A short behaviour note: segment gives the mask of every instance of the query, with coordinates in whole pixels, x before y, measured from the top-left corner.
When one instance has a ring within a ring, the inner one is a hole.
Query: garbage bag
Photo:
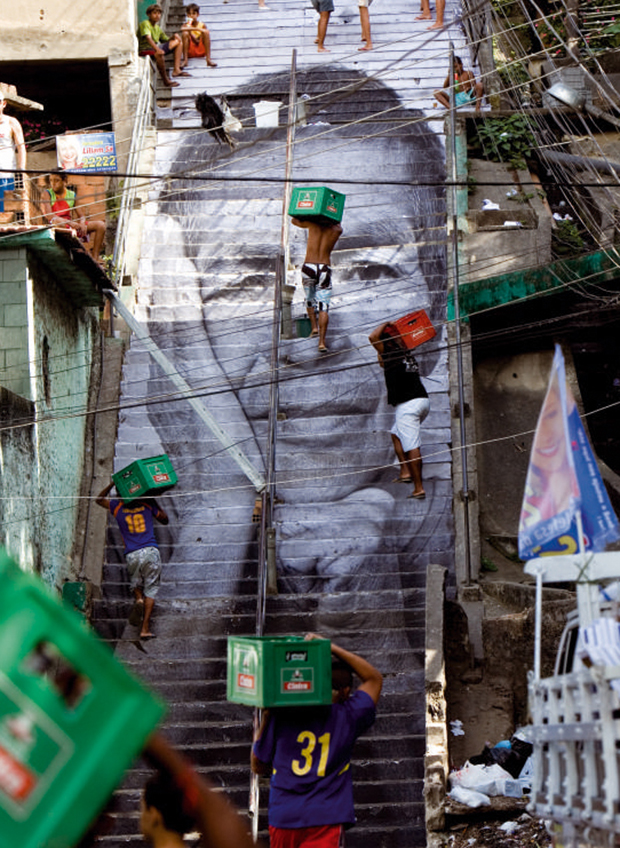
[[[471,807],[477,807],[490,804],[490,798],[484,794],[461,786],[455,786],[448,795],[454,800]]]

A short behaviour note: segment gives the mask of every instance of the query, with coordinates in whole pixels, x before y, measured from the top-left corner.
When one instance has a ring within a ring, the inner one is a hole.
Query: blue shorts
[[[6,176],[0,175],[0,212],[4,212],[4,191],[14,191],[15,187],[15,181],[13,176]]]
[[[455,91],[455,99],[456,107],[462,106],[470,103],[474,100],[475,94],[473,87],[470,91]]]
[[[329,311],[329,307],[332,291],[331,270],[330,266],[322,265],[304,264],[302,271],[309,279],[304,281],[304,290],[306,298],[306,304],[308,308],[314,308],[315,311]],[[309,274],[314,270],[314,275]]]
[[[169,54],[173,50],[170,46],[170,41],[164,41],[166,42],[161,42],[157,45],[165,54]],[[148,49],[140,52],[139,55],[142,56],[152,56],[156,55],[156,51],[153,49]]]
[[[316,11],[320,13],[325,12],[330,12],[334,11],[334,4],[333,0],[311,0],[312,4]]]

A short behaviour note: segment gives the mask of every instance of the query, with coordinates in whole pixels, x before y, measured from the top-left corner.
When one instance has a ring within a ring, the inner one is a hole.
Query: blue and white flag
[[[603,551],[608,543],[619,538],[619,526],[600,475],[595,458],[570,389],[566,383],[564,360],[560,347],[556,345],[549,385],[539,417],[531,453],[519,526],[519,555],[523,560],[555,554],[574,554],[580,550],[576,513],[581,510],[584,549],[594,551]]]

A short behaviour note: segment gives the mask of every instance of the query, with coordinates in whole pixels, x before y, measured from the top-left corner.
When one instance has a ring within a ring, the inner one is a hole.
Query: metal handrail
[[[287,214],[292,190],[292,165],[296,118],[296,64],[297,52],[294,48],[292,52],[287,131],[285,174],[285,189],[283,197],[280,250],[277,261],[275,280],[270,375],[271,380],[266,459],[266,486],[262,493],[258,572],[258,590],[256,616],[256,636],[262,636],[264,632],[269,576],[269,557],[275,557],[275,552],[268,549],[274,544],[273,513],[275,494],[275,467],[279,386],[279,352],[282,317],[282,293],[286,282],[289,254],[289,231]],[[257,774],[252,774],[249,795],[249,809],[252,814],[252,838],[257,842],[260,806],[259,799],[259,780]],[[260,712],[257,707],[254,712],[254,734],[259,729]]]
[[[139,161],[143,151],[145,131],[154,121],[154,91],[152,66],[149,57],[142,59],[143,63],[142,72],[140,76],[140,87],[131,139],[131,143],[126,172],[128,176],[121,192],[121,200],[112,263],[114,270],[114,282],[118,289],[124,273],[126,260],[126,246],[129,228],[130,215],[133,209],[138,188],[138,178],[134,175],[138,173]]]

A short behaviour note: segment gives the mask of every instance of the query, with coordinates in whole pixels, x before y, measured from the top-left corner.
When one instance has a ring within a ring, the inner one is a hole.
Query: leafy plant
[[[122,179],[117,182],[115,180],[111,180],[111,184],[106,193],[106,217],[109,222],[117,221],[120,214],[121,199],[124,185],[124,180]]]
[[[543,48],[554,57],[561,57],[565,56],[565,49],[564,45],[567,39],[567,34],[563,11],[551,14],[544,17],[535,22],[536,33]]]
[[[524,115],[515,114],[508,117],[487,119],[476,127],[485,157],[491,161],[502,162],[508,166],[517,170],[526,168],[526,157],[535,143],[528,119]]]
[[[498,572],[498,567],[493,561],[493,560],[488,557],[483,555],[481,558],[481,570],[488,572]]]
[[[563,220],[558,222],[552,233],[552,248],[554,253],[559,256],[573,255],[584,249],[584,241],[577,227],[574,222],[567,220]]]
[[[535,196],[535,192],[525,192],[521,191],[514,195],[507,196],[507,199],[516,203],[525,204]]]

